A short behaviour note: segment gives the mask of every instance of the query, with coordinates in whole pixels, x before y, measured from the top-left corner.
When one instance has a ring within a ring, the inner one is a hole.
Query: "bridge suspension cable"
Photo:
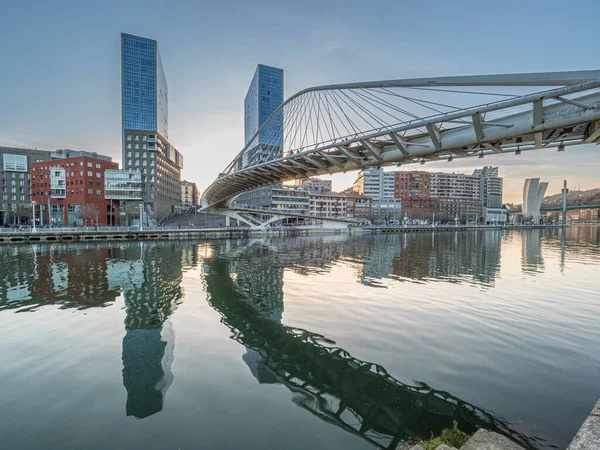
[[[205,193],[203,199],[203,206],[225,206],[236,195],[246,190],[290,179],[375,167],[494,153],[502,153],[593,142],[600,138],[600,71],[474,76],[370,82],[323,86],[307,89],[292,96],[276,109]]]

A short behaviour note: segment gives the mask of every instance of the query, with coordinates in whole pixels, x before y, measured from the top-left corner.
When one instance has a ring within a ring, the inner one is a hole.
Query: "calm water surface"
[[[562,238],[560,230],[516,232],[493,231],[371,236],[324,236],[183,242],[32,245],[0,248],[0,447],[10,449],[332,449],[392,448],[436,433],[456,420],[468,432],[480,427],[495,429],[529,448],[565,448],[600,395],[600,294],[598,290],[600,227],[580,226],[570,228]]]

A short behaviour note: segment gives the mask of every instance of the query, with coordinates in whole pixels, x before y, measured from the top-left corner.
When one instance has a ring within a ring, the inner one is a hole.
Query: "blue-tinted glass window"
[[[157,78],[156,42],[152,40],[122,33],[122,97],[123,119],[123,129],[144,130],[157,130],[156,94]]]

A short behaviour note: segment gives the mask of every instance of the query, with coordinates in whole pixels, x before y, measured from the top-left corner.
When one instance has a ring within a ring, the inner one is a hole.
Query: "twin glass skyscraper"
[[[121,33],[122,49],[122,109],[123,129],[148,130],[159,132],[164,138],[168,139],[168,89],[157,41],[145,38]]]
[[[283,112],[278,113],[262,131],[258,137],[252,140],[256,133],[269,117],[283,102],[284,81],[283,77],[284,73],[282,69],[259,64],[255,72],[244,102],[245,134],[245,145],[251,143],[251,146],[244,156],[243,167],[260,163],[282,156],[283,134]]]
[[[161,220],[170,214],[180,205],[181,199],[180,172],[183,166],[183,157],[168,140],[168,87],[157,42],[152,39],[121,33],[122,144],[123,168],[141,171],[142,178],[142,195],[144,203],[144,223],[149,224]]]

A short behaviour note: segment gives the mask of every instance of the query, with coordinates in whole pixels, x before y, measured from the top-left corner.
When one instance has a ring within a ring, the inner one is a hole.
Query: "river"
[[[495,429],[530,449],[565,448],[600,395],[600,290],[600,226],[573,226],[563,236],[561,230],[449,232],[390,235],[338,235],[226,240],[0,246],[0,441],[6,449],[273,449],[390,448],[431,436],[457,419],[460,427],[471,432],[480,427]]]

